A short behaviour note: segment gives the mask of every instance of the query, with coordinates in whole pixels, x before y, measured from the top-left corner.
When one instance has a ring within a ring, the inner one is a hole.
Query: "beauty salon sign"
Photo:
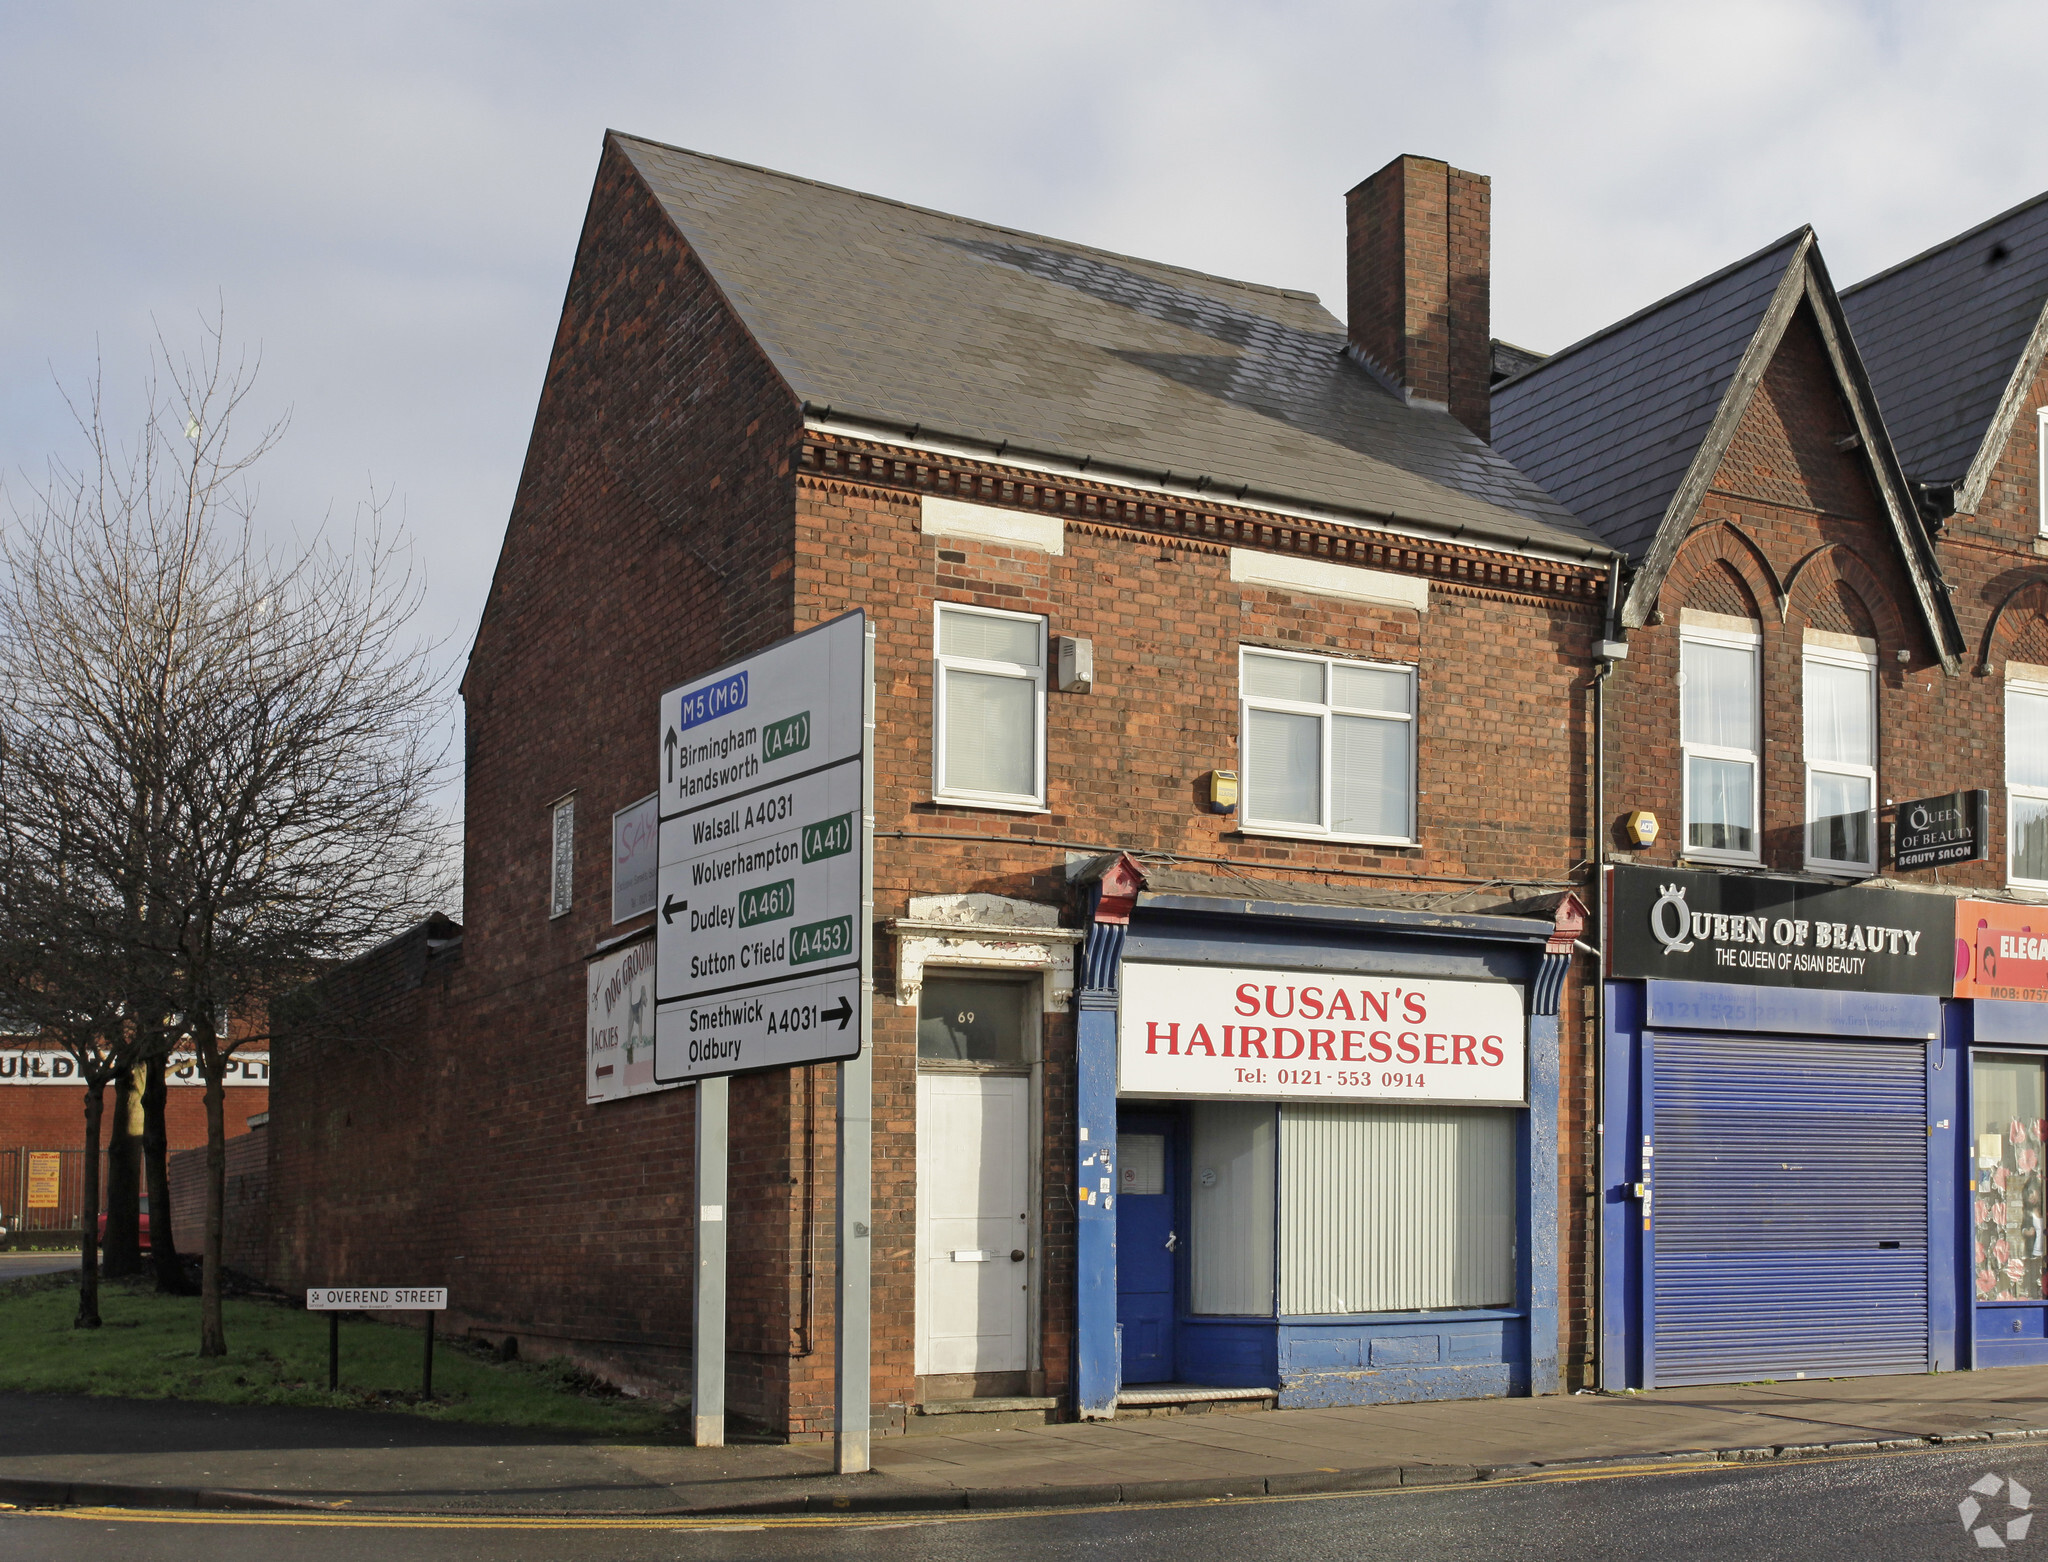
[[[1522,990],[1509,984],[1129,962],[1123,965],[1119,1012],[1119,1093],[1130,1096],[1280,1100],[1526,1103],[1526,1028]]]

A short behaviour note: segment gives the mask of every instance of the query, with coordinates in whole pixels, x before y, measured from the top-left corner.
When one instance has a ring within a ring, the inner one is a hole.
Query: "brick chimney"
[[[1413,403],[1444,408],[1482,438],[1490,438],[1490,180],[1427,158],[1402,155],[1350,191],[1347,197],[1348,336],[1351,346],[1380,377]]]

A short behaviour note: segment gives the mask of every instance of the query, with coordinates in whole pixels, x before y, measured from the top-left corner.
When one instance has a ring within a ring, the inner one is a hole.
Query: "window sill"
[[[1052,811],[1043,802],[1029,801],[1006,801],[981,798],[972,798],[935,794],[926,800],[930,806],[940,808],[985,810],[1027,814],[1048,814]]]
[[[1807,860],[1804,864],[1802,871],[1814,875],[1835,878],[1847,881],[1860,881],[1876,876],[1877,870],[1874,864],[1847,864],[1823,861]]]
[[[1762,864],[1760,854],[1748,855],[1729,853],[1720,853],[1704,850],[1687,850],[1680,853],[1681,862],[1692,865],[1761,868]]]
[[[1420,838],[1404,838],[1349,835],[1288,829],[1284,827],[1242,823],[1236,831],[1227,833],[1242,837],[1270,838],[1338,845],[1370,846],[1393,849],[1421,849]]]

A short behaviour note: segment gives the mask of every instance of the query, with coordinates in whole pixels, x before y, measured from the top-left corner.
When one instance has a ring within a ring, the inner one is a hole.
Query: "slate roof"
[[[1492,394],[1493,444],[1569,508],[1602,540],[1636,560],[1646,553],[1764,317],[1775,291],[1809,230],[1803,229],[1498,383]]]
[[[1278,502],[1344,519],[1405,524],[1507,547],[1527,545],[1581,557],[1604,550],[1561,504],[1445,412],[1410,406],[1345,355],[1345,329],[1310,294],[1232,281],[970,220],[613,133],[612,141],[633,165],[811,414],[972,443],[1023,458],[1079,463],[1104,476],[1201,485],[1221,499]]]
[[[2012,374],[2048,304],[2048,194],[2041,195],[1840,293],[1842,303],[1906,471],[1918,482],[1961,483],[1981,450]]]

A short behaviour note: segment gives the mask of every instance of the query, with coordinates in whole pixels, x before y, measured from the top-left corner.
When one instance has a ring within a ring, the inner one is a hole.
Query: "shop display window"
[[[1030,1064],[1029,1002],[1039,989],[1036,981],[968,976],[942,976],[926,971],[919,1002],[918,1055],[921,1062],[964,1063],[1003,1067],[1022,1067]]]
[[[1275,1108],[1267,1103],[1199,1102],[1191,1110],[1191,1186],[1190,1190],[1192,1311],[1201,1315],[1272,1315],[1273,1276]]]
[[[2044,1118],[2048,1118],[2048,1062],[2029,1057],[1979,1055],[1973,1060],[1972,1165],[1975,1284],[1979,1302],[2039,1301],[2044,1299],[2044,1179],[2043,1146]]]

